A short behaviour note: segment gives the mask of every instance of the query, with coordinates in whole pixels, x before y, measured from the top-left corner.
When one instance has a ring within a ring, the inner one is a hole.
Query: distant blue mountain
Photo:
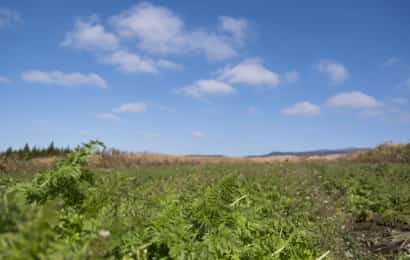
[[[370,149],[368,148],[346,148],[342,149],[324,149],[307,151],[295,152],[285,152],[275,151],[267,154],[261,155],[255,155],[247,156],[248,158],[259,157],[283,156],[323,156],[328,155],[343,154],[347,154],[352,153],[358,151],[362,151]]]

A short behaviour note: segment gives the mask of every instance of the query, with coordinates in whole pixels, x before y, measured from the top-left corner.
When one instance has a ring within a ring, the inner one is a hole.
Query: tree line
[[[10,157],[16,157],[20,159],[30,159],[42,157],[55,156],[60,156],[65,155],[73,151],[71,148],[67,147],[63,148],[55,146],[54,142],[51,142],[47,147],[43,147],[31,146],[27,143],[25,144],[23,148],[14,149],[11,147],[7,148],[6,151],[0,152],[0,156],[1,155],[7,158]]]

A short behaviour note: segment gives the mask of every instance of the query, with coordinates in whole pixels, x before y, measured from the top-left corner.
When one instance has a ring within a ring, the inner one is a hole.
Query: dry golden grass
[[[244,163],[248,162],[261,163],[277,162],[292,161],[292,162],[318,160],[338,160],[347,156],[344,154],[317,156],[281,156],[259,157],[255,157],[249,158],[245,157],[205,156],[182,156],[161,154],[149,153],[130,153],[116,152],[114,153],[104,154],[95,156],[91,159],[92,165],[99,168],[132,168],[139,165],[152,164],[207,164],[230,163]]]
[[[348,158],[352,158],[352,155],[341,154],[318,156],[298,156],[292,155],[286,156],[254,157],[250,158],[244,157],[206,156],[184,156],[149,153],[129,153],[114,151],[116,152],[109,152],[97,155],[91,156],[89,160],[91,168],[110,169],[133,168],[141,165],[174,164],[208,164],[231,163],[259,163],[282,162],[288,161],[290,162],[313,161],[324,161],[339,160]],[[47,169],[53,167],[57,161],[63,158],[53,156],[26,160],[15,158],[0,159],[0,173],[33,173],[39,170]]]
[[[372,163],[382,162],[401,163],[410,163],[410,144],[405,144],[389,143],[390,142],[379,145],[372,149],[366,151],[362,151],[356,152],[348,156],[349,160]]]
[[[31,173],[36,172],[40,170],[48,169],[54,166],[56,162],[62,159],[62,157],[53,156],[42,158],[38,158],[27,160],[16,157],[17,156],[11,157],[0,157],[0,173]]]

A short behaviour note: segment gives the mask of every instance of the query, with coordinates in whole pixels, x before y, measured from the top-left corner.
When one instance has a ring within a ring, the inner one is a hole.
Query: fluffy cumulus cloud
[[[242,18],[236,18],[225,16],[220,16],[219,19],[221,29],[226,32],[232,34],[237,41],[242,42],[245,38],[246,35],[249,28],[249,25],[247,20]]]
[[[210,33],[203,31],[197,31],[191,33],[187,38],[187,46],[183,48],[205,54],[208,59],[213,60],[222,60],[230,58],[236,56],[237,52],[234,47],[230,43],[228,38],[221,36],[215,33]]]
[[[120,106],[114,109],[113,110],[114,113],[134,113],[145,112],[147,107],[147,106],[145,103],[141,102],[136,102],[132,103],[127,103]]]
[[[116,65],[121,72],[128,73],[157,73],[160,69],[175,70],[181,70],[182,66],[169,60],[161,59],[157,61],[152,59],[142,57],[136,54],[123,50],[119,50],[104,56],[101,60],[104,63]]]
[[[8,9],[9,8],[0,8],[0,29],[7,27],[13,24],[17,23],[21,20],[20,16],[16,11]]]
[[[325,74],[333,83],[338,84],[342,83],[349,78],[349,73],[346,67],[343,65],[334,61],[328,60],[321,60],[317,65],[316,67],[319,72]]]
[[[110,18],[110,22],[120,36],[137,40],[137,44],[140,49],[147,51],[151,53],[160,54],[198,52],[205,54],[210,59],[224,59],[232,57],[237,54],[232,42],[232,37],[227,36],[216,32],[209,32],[201,30],[187,30],[184,22],[181,18],[166,7],[158,6],[146,2],[142,2],[128,9],[117,15]],[[230,30],[235,30],[232,24]],[[238,34],[240,29],[236,28]]]
[[[330,107],[337,108],[360,109],[374,109],[383,106],[382,102],[378,101],[377,99],[373,97],[358,91],[354,91],[350,92],[343,92],[329,98],[325,103]]]
[[[181,46],[183,46],[185,42],[183,30],[184,24],[182,20],[165,7],[155,6],[149,3],[144,2],[134,6],[129,9],[124,11],[118,15],[111,17],[111,22],[118,33],[122,36],[132,38],[136,37],[139,41],[139,46],[142,48],[152,52],[158,52],[162,53],[175,52],[179,51]]]
[[[0,85],[7,85],[12,83],[12,81],[8,78],[4,76],[1,76],[0,74]]]
[[[70,47],[79,49],[92,50],[113,50],[118,48],[120,44],[118,38],[112,33],[106,31],[103,25],[100,24],[98,18],[94,16],[84,19],[76,19],[73,30],[67,33],[61,45],[65,47]]]
[[[235,89],[229,85],[223,82],[216,80],[198,80],[190,85],[180,89],[179,91],[184,94],[195,98],[203,98],[207,96],[214,95],[227,95],[235,93]]]
[[[289,116],[312,116],[319,115],[320,113],[320,108],[319,106],[306,101],[302,102],[300,102],[282,110],[282,114]]]
[[[72,87],[73,86],[95,86],[101,88],[106,88],[107,84],[105,80],[102,77],[95,73],[90,73],[86,74],[77,72],[71,73],[66,73],[59,71],[47,71],[31,70],[23,72],[22,76],[23,80],[34,83],[38,83],[51,85]]]
[[[228,66],[222,70],[219,74],[219,79],[226,81],[233,84],[244,84],[254,86],[258,86],[273,87],[277,86],[280,82],[280,78],[279,74],[266,68],[259,59],[250,59],[246,60],[235,66]]]

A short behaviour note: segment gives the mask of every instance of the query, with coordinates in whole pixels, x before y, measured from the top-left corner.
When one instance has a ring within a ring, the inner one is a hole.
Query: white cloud
[[[199,131],[194,131],[193,133],[192,131],[192,136],[197,138],[201,138],[205,136],[205,134],[203,132]]]
[[[11,25],[17,23],[21,20],[20,15],[15,11],[5,8],[0,8],[0,29]]]
[[[178,52],[180,47],[184,45],[183,29],[184,25],[182,20],[165,7],[155,6],[149,3],[145,2],[138,4],[129,9],[124,11],[117,16],[111,17],[110,21],[119,34],[125,37],[138,37],[140,48],[153,52],[158,53]]]
[[[349,78],[349,73],[346,67],[343,65],[339,63],[333,61],[327,60],[322,60],[318,63],[316,67],[318,71],[322,73],[327,75],[333,83],[338,84],[342,83]]]
[[[290,107],[283,109],[282,112],[284,115],[293,116],[312,116],[319,115],[320,113],[320,107],[316,105],[306,101],[302,102],[300,102],[295,104]]]
[[[111,113],[104,113],[102,114],[98,114],[97,117],[98,119],[105,120],[110,120],[110,121],[114,120],[118,120],[119,118],[119,117]]]
[[[387,59],[383,65],[387,67],[393,66],[393,65],[398,63],[399,61],[400,60],[396,57],[389,57],[391,58]]]
[[[22,73],[22,78],[26,81],[36,83],[40,83],[52,85],[63,86],[84,86],[82,85],[94,86],[102,88],[106,88],[107,84],[105,80],[102,77],[95,73],[91,73],[85,74],[77,72],[71,73],[66,73],[58,71],[45,71],[33,70],[29,70]]]
[[[0,85],[7,85],[12,83],[12,81],[8,78],[0,75]]]
[[[329,98],[326,102],[327,105],[331,107],[338,108],[362,109],[371,109],[381,107],[383,104],[375,98],[358,91],[353,91],[351,92],[343,92]]]
[[[289,82],[297,82],[295,81],[299,80],[299,74],[296,70],[292,70],[292,71],[285,72],[283,76],[284,81]]]
[[[176,63],[168,60],[162,59],[156,61],[152,59],[142,57],[136,54],[123,50],[119,50],[111,53],[101,58],[101,62],[112,65],[116,65],[121,72],[126,73],[147,73],[154,74],[159,72],[159,69],[176,70],[182,70],[182,65]]]
[[[248,20],[243,19],[230,17],[226,16],[222,16],[220,17],[219,18],[220,26],[222,30],[232,34],[237,41],[242,42],[244,39],[246,35],[249,25],[247,21]]]
[[[92,16],[85,20],[77,19],[75,22],[73,30],[70,32],[66,33],[65,38],[61,44],[62,46],[88,50],[113,50],[119,48],[119,39],[113,34],[106,31],[103,25],[100,24],[96,16]]]
[[[112,109],[112,113],[104,113],[97,115],[97,118],[104,120],[118,120],[119,118],[117,114],[128,113],[138,113],[145,112],[147,107],[146,103],[140,102],[135,102],[133,103],[127,103],[123,104],[116,108]]]
[[[143,112],[145,111],[147,106],[145,103],[141,102],[137,102],[133,103],[127,103],[122,105],[117,108],[113,109],[113,112],[115,113],[119,113],[136,112]]]
[[[103,62],[108,64],[117,65],[119,70],[125,73],[157,73],[157,69],[154,62],[152,60],[143,58],[135,54],[131,53],[127,51],[120,50],[112,53],[108,55],[102,59]]]
[[[183,69],[183,67],[182,65],[168,60],[162,59],[161,59],[156,62],[156,63],[159,68],[169,69],[170,70],[174,70],[178,71]]]
[[[246,84],[254,86],[265,86],[272,87],[277,86],[280,82],[280,78],[279,74],[270,70],[263,66],[262,62],[258,59],[248,59],[237,65],[232,67],[230,66],[227,67],[220,72],[219,78],[230,83],[235,84],[237,83],[242,84]]]
[[[393,97],[392,102],[397,104],[400,105],[404,105],[408,103],[408,99],[405,97],[396,97],[398,98],[394,98]]]
[[[234,93],[235,93],[235,89],[229,85],[223,82],[216,80],[198,80],[190,85],[180,89],[180,92],[186,95],[196,98],[204,98],[205,96],[212,95],[228,95]]]
[[[236,52],[231,42],[231,38],[215,33],[211,33],[199,30],[188,31],[185,27],[184,21],[170,10],[167,8],[144,2],[136,5],[124,11],[118,15],[111,17],[110,21],[117,33],[123,37],[130,38],[136,38],[138,42],[138,47],[149,52],[159,54],[195,52],[204,53],[209,59],[225,59],[236,55]]]
[[[180,48],[187,48],[187,50],[192,50],[197,52],[204,53],[208,59],[215,60],[222,60],[227,59],[233,57],[237,55],[237,53],[233,46],[229,43],[229,39],[225,37],[218,35],[214,33],[209,33],[201,31],[192,32],[189,36],[186,36],[188,45]]]

